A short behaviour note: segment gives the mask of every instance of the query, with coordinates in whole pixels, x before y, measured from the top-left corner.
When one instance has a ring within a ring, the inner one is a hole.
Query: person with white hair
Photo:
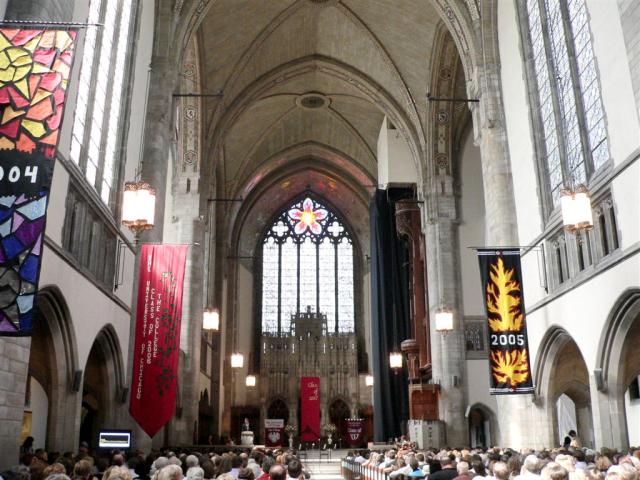
[[[161,469],[158,475],[158,480],[183,480],[183,473],[182,469],[179,465],[171,464]],[[172,458],[177,458],[176,456]]]
[[[186,479],[189,480],[204,480],[204,471],[201,467],[197,466],[193,466],[188,469],[186,475]]]
[[[197,456],[192,454],[186,457],[186,465],[187,469],[189,469],[193,467],[198,467],[199,465],[199,461]]]
[[[540,477],[541,462],[536,455],[531,454],[524,458],[523,464],[521,468],[521,473],[516,478],[516,480],[538,480]]]
[[[156,459],[153,463],[150,470],[150,476],[153,476],[169,464],[169,460],[166,456],[161,456],[157,458]]]

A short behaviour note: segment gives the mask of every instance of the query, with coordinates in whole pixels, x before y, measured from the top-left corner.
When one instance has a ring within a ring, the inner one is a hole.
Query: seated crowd
[[[364,479],[368,472],[381,473],[392,479],[424,478],[428,480],[640,480],[640,449],[630,449],[624,453],[604,448],[599,451],[583,448],[567,447],[539,450],[524,449],[520,451],[499,448],[481,449],[466,449],[420,450],[407,443],[396,448],[383,451],[351,451],[346,459]]]
[[[255,449],[249,452],[240,450],[226,452],[222,454],[181,451],[155,451],[148,455],[140,451],[126,452],[115,450],[107,455],[91,455],[87,443],[82,443],[77,455],[70,452],[61,454],[57,452],[48,453],[41,449],[21,455],[20,464],[11,469],[0,473],[0,480],[195,480],[303,480],[309,477],[298,458],[291,452],[281,450]]]

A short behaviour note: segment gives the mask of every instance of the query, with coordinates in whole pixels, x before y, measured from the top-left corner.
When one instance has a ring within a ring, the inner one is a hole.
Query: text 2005
[[[491,334],[491,346],[525,346],[524,334]]]

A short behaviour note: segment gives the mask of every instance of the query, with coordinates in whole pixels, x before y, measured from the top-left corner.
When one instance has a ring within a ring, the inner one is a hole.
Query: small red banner
[[[364,423],[364,419],[345,419],[346,427],[345,441],[352,447],[361,446],[363,441]]]
[[[273,447],[282,446],[284,443],[284,419],[265,419],[265,446],[269,447]]]
[[[131,415],[151,438],[170,420],[175,411],[179,354],[180,327],[182,306],[183,287],[187,246],[165,245],[143,245],[140,257],[140,277],[138,291],[135,340],[130,408]]]
[[[317,442],[320,438],[320,377],[301,377],[301,414],[300,437],[302,442]]]

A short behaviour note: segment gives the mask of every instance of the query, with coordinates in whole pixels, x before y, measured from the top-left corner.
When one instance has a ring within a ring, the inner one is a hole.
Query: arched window
[[[117,156],[119,135],[125,92],[124,78],[129,50],[134,43],[131,37],[134,4],[134,0],[90,0],[88,23],[103,23],[103,28],[89,27],[86,31],[83,49],[76,107],[72,135],[70,157],[83,171],[87,180],[95,189],[106,204],[110,203],[113,184],[117,173]]]
[[[526,0],[526,7],[521,9],[528,27],[523,34],[531,61],[529,65],[535,92],[532,97],[537,107],[534,119],[539,135],[538,149],[542,160],[541,176],[546,196],[546,210],[547,216],[559,203],[560,193],[563,186],[574,187],[580,184],[586,184],[592,174],[605,164],[609,156],[607,133],[595,58],[592,43],[585,0]]]
[[[354,332],[354,294],[353,243],[349,233],[336,214],[316,200],[307,197],[282,210],[266,233],[263,241],[262,264],[262,332],[289,334],[291,315],[308,309],[326,315],[329,331]]]

